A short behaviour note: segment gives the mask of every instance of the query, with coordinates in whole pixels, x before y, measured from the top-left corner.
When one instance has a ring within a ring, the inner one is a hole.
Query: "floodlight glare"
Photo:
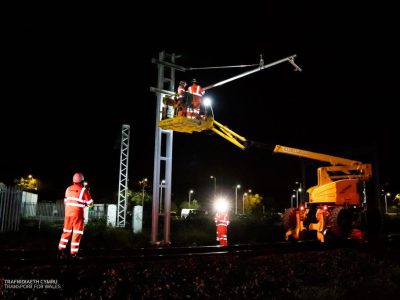
[[[203,100],[204,105],[207,106],[211,106],[212,100],[211,102],[211,98],[207,97],[206,96]]]
[[[219,198],[215,201],[214,206],[215,210],[219,212],[223,212],[228,210],[229,206],[229,205],[228,201],[224,198]]]

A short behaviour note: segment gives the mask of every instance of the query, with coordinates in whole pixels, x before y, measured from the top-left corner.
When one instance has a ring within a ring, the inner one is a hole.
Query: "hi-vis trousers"
[[[79,250],[79,244],[83,234],[84,224],[84,216],[65,216],[63,232],[61,238],[59,245],[59,250],[64,250],[67,246],[69,240],[72,234],[71,247],[71,254],[76,254]]]
[[[228,245],[227,236],[227,226],[224,224],[218,224],[217,227],[217,241],[219,241],[221,246],[226,246]]]

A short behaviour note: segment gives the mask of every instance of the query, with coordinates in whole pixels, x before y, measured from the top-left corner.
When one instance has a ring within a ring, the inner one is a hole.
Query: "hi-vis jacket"
[[[225,227],[229,225],[229,223],[230,223],[228,214],[223,212],[217,212],[215,216],[215,220],[216,226],[225,226]]]
[[[78,183],[74,183],[74,184],[68,187],[65,194],[64,205],[65,203],[65,216],[77,216],[83,218],[84,212],[84,207],[86,206],[90,207],[93,206],[93,201],[89,192],[85,187]]]
[[[196,84],[192,84],[188,89],[188,93],[192,94],[192,102],[191,104],[192,108],[196,109],[200,109],[201,101],[202,101],[202,97],[205,93],[205,92],[202,87]],[[196,112],[199,113],[199,112],[200,111]]]
[[[196,84],[192,84],[188,89],[188,92],[191,94],[202,97],[205,93],[205,92],[202,87]]]

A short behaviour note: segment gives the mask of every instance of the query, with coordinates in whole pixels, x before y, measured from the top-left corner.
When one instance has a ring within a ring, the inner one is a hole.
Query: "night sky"
[[[9,24],[3,45],[2,68],[3,87],[1,113],[0,181],[10,184],[14,178],[31,174],[43,181],[43,188],[38,195],[41,200],[61,199],[76,170],[82,172],[91,185],[93,199],[106,202],[117,194],[121,124],[131,125],[131,140],[129,174],[129,187],[138,189],[137,182],[145,176],[152,181],[154,146],[156,96],[148,90],[157,83],[157,68],[151,61],[161,50],[182,55],[177,64],[190,67],[233,65],[258,63],[262,53],[265,64],[297,53],[296,63],[303,68],[303,73],[295,72],[288,62],[210,90],[207,94],[212,97],[215,119],[248,139],[271,145],[279,144],[378,164],[380,183],[393,193],[400,193],[400,180],[397,174],[400,164],[399,153],[395,145],[398,138],[398,111],[395,107],[399,99],[398,23],[390,7],[323,7],[297,4],[286,7],[237,8],[231,13],[207,9],[199,22],[185,22],[183,17],[171,20],[160,12],[152,15],[152,25],[129,16],[98,19],[94,22],[67,19],[64,23],[55,16],[50,20],[16,21]],[[189,189],[195,190],[194,198],[205,204],[213,193],[213,182],[209,175],[216,175],[218,191],[234,197],[234,185],[239,184],[266,197],[273,197],[280,207],[288,207],[295,181],[301,180],[302,159],[280,154],[273,155],[271,150],[254,149],[245,152],[215,134],[191,134],[174,133],[172,194],[175,202],[186,201]],[[196,79],[201,85],[206,86],[231,77],[248,69],[224,69],[176,73],[176,81]],[[306,163],[307,187],[315,185],[317,163]]]

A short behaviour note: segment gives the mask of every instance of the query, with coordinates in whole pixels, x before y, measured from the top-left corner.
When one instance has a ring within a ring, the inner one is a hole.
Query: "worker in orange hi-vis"
[[[217,233],[216,239],[220,244],[222,246],[228,246],[227,233],[227,226],[228,226],[230,222],[228,212],[228,206],[226,201],[224,200],[220,200],[215,204],[217,212],[215,216],[216,230],[217,228],[216,235]]]
[[[84,226],[84,207],[87,206],[91,209],[93,208],[93,201],[88,190],[84,185],[84,176],[80,173],[75,173],[73,177],[73,184],[66,189],[64,202],[65,206],[65,217],[62,235],[58,247],[59,251],[57,257],[60,258],[65,258],[66,254],[65,251],[69,240],[72,236],[70,251],[71,253],[71,257],[75,258],[79,250],[79,244],[83,234]]]
[[[200,110],[202,99],[203,96],[205,92],[201,86],[197,84],[197,83],[196,79],[192,79],[191,83],[192,85],[188,88],[188,92],[190,95],[189,99],[190,103],[187,106],[187,117],[190,118],[195,118],[199,116],[200,114]]]
[[[177,100],[176,106],[176,112],[177,116],[181,116],[185,114],[186,112],[186,102],[185,100],[186,92],[185,88],[187,84],[186,83],[185,81],[180,81],[179,84],[176,95],[175,99]]]

